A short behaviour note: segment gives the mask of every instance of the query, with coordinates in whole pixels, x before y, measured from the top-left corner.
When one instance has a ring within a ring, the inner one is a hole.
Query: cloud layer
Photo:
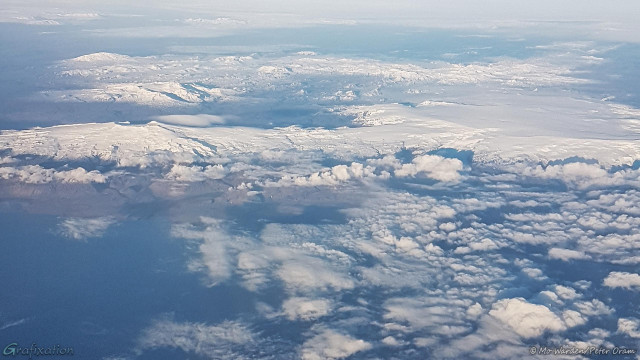
[[[526,358],[530,344],[603,346],[638,339],[638,311],[625,305],[640,287],[640,206],[640,146],[636,140],[638,109],[582,94],[581,87],[594,85],[580,72],[602,63],[608,51],[590,42],[545,44],[533,57],[492,59],[468,63],[378,60],[280,48],[276,51],[233,56],[201,55],[130,56],[100,52],[61,61],[49,68],[57,76],[59,88],[43,90],[33,96],[44,105],[78,110],[84,120],[96,108],[129,120],[4,131],[0,134],[0,200],[10,208],[62,216],[55,233],[77,241],[104,236],[117,219],[161,218],[185,256],[184,271],[200,280],[198,291],[249,304],[246,308],[223,314],[224,320],[198,317],[195,313],[159,314],[139,329],[134,356],[165,349],[205,358],[275,358],[334,359],[363,357]],[[177,26],[230,27],[246,25],[243,19],[219,16],[176,21]]]

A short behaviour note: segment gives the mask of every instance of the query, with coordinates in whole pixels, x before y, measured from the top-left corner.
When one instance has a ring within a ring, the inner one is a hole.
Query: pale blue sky
[[[631,0],[612,0],[608,1],[584,0],[565,0],[561,1],[551,0],[525,1],[495,0],[480,1],[462,0],[439,1],[429,0],[425,1],[405,0],[390,1],[374,0],[354,0],[350,1],[328,0],[313,0],[309,1],[287,0],[213,1],[196,0],[192,1],[146,0],[134,2],[119,0],[106,2],[94,0],[82,1],[77,0],[37,1],[22,1],[11,0],[2,2],[1,10],[29,7],[37,8],[80,9],[84,8],[105,11],[129,8],[133,10],[165,8],[180,10],[223,12],[227,11],[260,12],[280,12],[317,17],[364,17],[385,18],[398,16],[403,17],[452,18],[495,20],[592,20],[633,22],[640,16],[640,2]]]

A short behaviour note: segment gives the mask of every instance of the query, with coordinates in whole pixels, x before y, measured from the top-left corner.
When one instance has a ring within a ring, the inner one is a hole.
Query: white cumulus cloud
[[[640,290],[640,276],[639,274],[623,272],[611,272],[604,280],[603,284],[608,287],[615,288],[619,287],[631,290]]]
[[[342,359],[350,356],[358,352],[370,349],[372,345],[365,341],[328,329],[326,329],[305,342],[302,346],[301,353],[302,360],[317,360]]]
[[[207,165],[206,167],[194,165],[195,166],[187,166],[178,164],[174,164],[166,176],[169,179],[184,182],[192,182],[203,181],[209,179],[223,179],[227,173],[227,171],[221,164],[211,165]]]
[[[237,358],[241,356],[243,350],[254,345],[255,335],[244,325],[235,321],[228,321],[215,325],[209,325],[204,323],[186,322],[179,323],[167,318],[162,318],[153,322],[151,326],[145,329],[138,340],[138,350],[165,348],[176,348],[186,352],[190,352],[213,359],[222,358]]]
[[[331,301],[324,299],[315,299],[300,297],[293,297],[284,301],[282,306],[284,314],[291,320],[301,319],[302,320],[311,320],[319,318],[328,314],[331,309]]]
[[[307,291],[316,289],[321,290],[331,289],[335,290],[352,289],[355,285],[354,281],[350,278],[329,268],[324,262],[311,258],[301,261],[294,260],[285,262],[277,271],[277,274],[290,290],[299,291]]]
[[[81,167],[69,170],[63,170],[57,171],[53,169],[44,168],[38,165],[29,165],[20,167],[0,167],[0,179],[13,179],[30,184],[39,184],[48,183],[54,181],[58,181],[64,183],[102,183],[106,182],[107,177],[96,170],[88,171]]]
[[[512,328],[516,333],[525,338],[532,338],[540,336],[546,332],[559,332],[565,330],[567,326],[564,321],[545,306],[530,303],[521,298],[514,298],[510,299],[502,299],[495,303],[489,313],[492,316]]]
[[[62,221],[58,226],[61,233],[64,236],[74,240],[84,240],[89,238],[102,236],[109,226],[116,222],[112,217],[100,217],[98,218],[69,218]]]
[[[463,167],[461,160],[445,158],[437,155],[423,155],[413,159],[412,163],[408,164],[403,164],[400,169],[395,170],[394,174],[399,177],[415,176],[419,174],[423,174],[428,177],[440,181],[449,182],[458,180],[460,176],[459,172]]]
[[[618,321],[618,332],[626,334],[631,337],[640,339],[640,320],[635,318],[619,318]]]
[[[548,253],[549,258],[553,259],[557,259],[565,261],[568,261],[576,259],[590,259],[591,257],[583,252],[575,250],[558,248],[550,248]]]

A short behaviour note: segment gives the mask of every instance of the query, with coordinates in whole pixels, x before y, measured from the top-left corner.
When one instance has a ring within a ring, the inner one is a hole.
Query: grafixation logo
[[[58,344],[51,346],[38,346],[35,342],[29,347],[22,347],[16,342],[12,342],[4,347],[3,352],[2,351],[3,356],[28,356],[30,360],[35,356],[70,356],[74,355],[74,351],[72,347],[63,347]]]

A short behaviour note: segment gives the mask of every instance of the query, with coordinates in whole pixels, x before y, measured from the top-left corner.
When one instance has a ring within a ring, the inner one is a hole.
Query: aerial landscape
[[[3,358],[128,360],[163,359],[573,359],[611,358],[640,360],[640,20],[640,1],[485,1],[275,1],[30,1],[4,0],[0,6],[0,334]]]

